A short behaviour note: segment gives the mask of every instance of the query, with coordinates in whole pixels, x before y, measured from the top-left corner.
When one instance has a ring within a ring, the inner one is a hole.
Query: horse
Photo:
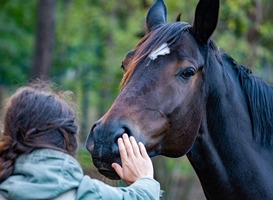
[[[120,92],[110,108],[103,117],[93,124],[86,141],[86,147],[91,154],[94,164],[100,173],[111,179],[119,179],[112,168],[111,163],[116,162],[121,163],[118,151],[117,140],[124,132],[145,144],[150,158],[159,155],[170,157],[180,157],[186,155],[199,179],[207,199],[264,199],[273,199],[273,91],[272,86],[252,74],[248,68],[238,63],[227,53],[219,49],[211,37],[217,26],[218,21],[220,4],[219,0],[200,0],[197,5],[193,24],[179,21],[168,23],[166,18],[167,10],[164,0],[156,0],[149,9],[146,18],[146,24],[147,32],[132,50],[127,53],[121,64],[124,72],[120,87]]]

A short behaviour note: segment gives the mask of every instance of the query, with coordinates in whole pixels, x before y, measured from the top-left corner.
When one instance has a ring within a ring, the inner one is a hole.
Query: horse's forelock
[[[129,64],[128,69],[124,75],[123,79],[121,83],[121,88],[122,90],[123,86],[127,84],[136,69],[140,62],[144,61],[152,52],[159,48],[162,44],[167,43],[169,47],[170,46],[175,45],[175,44],[181,37],[182,33],[187,32],[188,32],[191,26],[190,24],[183,22],[174,22],[176,23],[171,23],[163,25],[151,32],[144,36],[138,43],[135,48],[135,52],[132,59],[130,60]]]

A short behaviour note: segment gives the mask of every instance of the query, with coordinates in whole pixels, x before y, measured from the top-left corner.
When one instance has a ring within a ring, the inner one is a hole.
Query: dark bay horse
[[[197,6],[193,25],[179,21],[172,23],[166,23],[166,8],[163,0],[157,0],[149,10],[146,19],[147,33],[139,42],[133,50],[128,53],[122,63],[124,73],[120,93],[106,114],[94,124],[88,137],[86,145],[92,156],[95,165],[101,173],[110,178],[114,179],[118,178],[111,167],[111,163],[120,161],[116,140],[124,133],[128,133],[144,143],[150,156],[162,155],[170,157],[179,157],[186,154],[200,180],[205,194],[208,199],[218,199],[222,200],[235,199],[245,200],[256,199],[260,200],[273,199],[273,90],[271,86],[251,74],[250,70],[239,64],[226,53],[219,50],[210,38],[217,25],[220,0],[200,0]]]

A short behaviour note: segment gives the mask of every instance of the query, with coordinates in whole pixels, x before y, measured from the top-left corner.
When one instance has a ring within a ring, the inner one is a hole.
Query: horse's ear
[[[195,12],[195,16],[193,28],[192,27],[193,32],[197,38],[202,44],[206,44],[216,28],[218,20],[219,10],[220,4],[220,0],[200,0],[198,4]]]
[[[152,31],[153,30],[158,27],[158,26],[163,24],[166,23],[167,10],[165,4],[163,0],[156,0],[156,1],[150,8],[147,15],[146,20],[146,27],[148,32]]]

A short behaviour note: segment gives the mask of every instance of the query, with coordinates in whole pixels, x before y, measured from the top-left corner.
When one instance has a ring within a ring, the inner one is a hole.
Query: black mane
[[[252,74],[250,69],[245,66],[238,64],[231,56],[224,52],[223,57],[230,62],[234,66],[238,73],[238,78],[245,95],[247,102],[252,122],[253,137],[256,141],[263,145],[273,145],[273,138],[272,134],[273,130],[273,87],[267,83]]]

